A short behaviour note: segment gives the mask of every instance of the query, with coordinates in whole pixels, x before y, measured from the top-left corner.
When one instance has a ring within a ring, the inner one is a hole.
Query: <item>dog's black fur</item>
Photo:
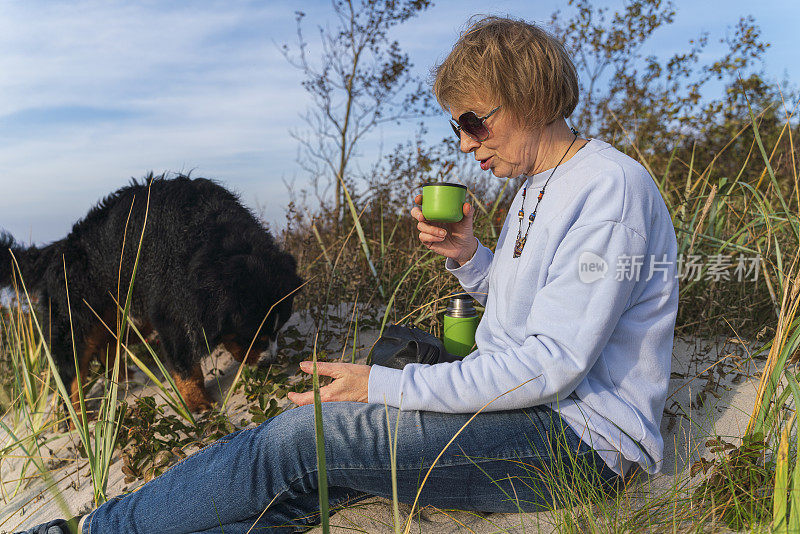
[[[135,318],[145,334],[155,328],[163,348],[161,352],[173,369],[172,374],[192,411],[210,408],[199,363],[209,350],[222,342],[240,362],[246,358],[251,363],[274,338],[291,314],[293,295],[280,302],[268,316],[251,352],[244,354],[271,305],[301,285],[294,257],[278,248],[271,235],[231,192],[211,180],[181,176],[171,179],[150,174],[143,182],[134,182],[105,198],[75,225],[67,237],[44,247],[21,248],[8,233],[0,233],[0,287],[9,285],[13,274],[10,251],[14,252],[25,283],[40,296],[41,310],[55,360],[64,383],[72,386],[73,402],[78,393],[71,334],[83,376],[92,358],[104,359],[113,338],[94,313],[100,316],[112,330],[116,330],[117,303],[124,306],[145,218],[148,213],[134,286],[131,316]],[[73,316],[71,330],[68,305]]]

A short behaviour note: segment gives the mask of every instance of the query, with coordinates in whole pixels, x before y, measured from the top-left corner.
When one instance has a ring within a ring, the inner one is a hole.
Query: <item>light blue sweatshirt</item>
[[[474,256],[462,266],[448,258],[444,266],[457,277],[463,288],[486,307],[476,332],[476,350],[459,362],[432,365],[410,364],[402,370],[373,366],[369,378],[369,401],[414,410],[459,413],[475,412],[496,397],[506,392],[485,409],[494,411],[549,405],[619,473],[627,472],[634,461],[651,474],[660,470],[664,444],[659,430],[669,379],[678,296],[676,269],[677,244],[673,224],[657,185],[639,163],[600,140],[592,140],[558,167],[546,189],[520,258],[512,257],[519,224],[518,213],[522,202],[521,187],[510,207],[494,253],[480,243]],[[553,170],[530,176],[522,234],[541,188]]]

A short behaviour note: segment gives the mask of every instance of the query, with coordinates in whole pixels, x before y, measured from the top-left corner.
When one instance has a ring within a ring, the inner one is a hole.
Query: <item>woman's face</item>
[[[516,177],[524,173],[532,172],[536,160],[539,134],[524,130],[502,107],[495,113],[486,120],[485,124],[490,133],[489,137],[482,142],[477,141],[462,131],[460,145],[461,151],[467,153],[474,152],[474,157],[479,163],[482,170],[491,170],[496,177]],[[480,118],[486,115],[498,105],[476,99],[470,108],[463,108],[456,106],[451,106],[450,110],[454,121],[463,113],[467,111],[474,111]]]

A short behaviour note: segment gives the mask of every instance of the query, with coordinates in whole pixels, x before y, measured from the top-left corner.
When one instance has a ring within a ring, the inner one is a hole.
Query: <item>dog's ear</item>
[[[297,261],[291,254],[281,251],[276,259],[275,266],[275,279],[280,280],[279,289],[281,293],[278,298],[282,297],[299,287],[304,281],[297,273]]]

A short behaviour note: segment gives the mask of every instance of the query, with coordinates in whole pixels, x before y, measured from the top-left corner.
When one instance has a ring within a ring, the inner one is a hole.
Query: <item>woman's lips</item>
[[[490,167],[490,163],[493,156],[490,156],[490,157],[484,160],[480,160],[480,166],[482,170],[488,170]]]

